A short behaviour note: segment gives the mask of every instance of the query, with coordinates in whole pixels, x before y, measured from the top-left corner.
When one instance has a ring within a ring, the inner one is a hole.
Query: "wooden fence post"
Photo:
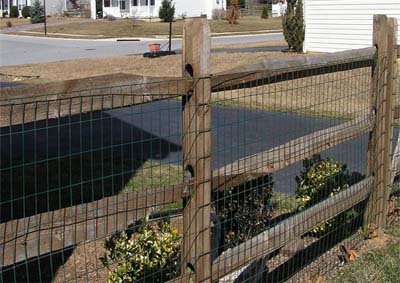
[[[365,217],[365,224],[373,223],[378,227],[385,225],[387,221],[388,207],[388,202],[391,184],[391,161],[392,149],[393,127],[393,100],[396,57],[396,44],[397,22],[391,18],[388,19],[385,15],[375,15],[373,20],[374,24],[373,37],[373,43],[377,49],[377,54],[372,71],[371,100],[371,108],[376,116],[376,123],[370,135],[368,153],[367,176],[375,176],[375,186],[372,192],[367,205]]]
[[[210,29],[206,18],[193,18],[185,21],[183,36],[183,76],[188,78],[193,84],[189,83],[187,94],[182,100],[183,162],[185,178],[185,193],[190,196],[184,200],[182,266],[182,273],[192,273],[191,281],[198,282],[211,282],[210,239],[210,225],[211,177],[211,114],[210,109],[211,85],[210,75],[211,71],[210,60]],[[192,181],[195,186],[188,186]]]

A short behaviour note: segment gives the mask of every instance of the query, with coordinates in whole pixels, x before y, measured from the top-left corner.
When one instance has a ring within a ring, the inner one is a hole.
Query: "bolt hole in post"
[[[193,68],[190,64],[187,64],[185,67],[187,77],[193,78],[194,73]]]
[[[195,176],[194,175],[194,170],[192,166],[191,165],[187,165],[184,172],[184,184],[185,182],[184,192],[186,195],[190,195],[190,184],[192,180],[193,180]]]

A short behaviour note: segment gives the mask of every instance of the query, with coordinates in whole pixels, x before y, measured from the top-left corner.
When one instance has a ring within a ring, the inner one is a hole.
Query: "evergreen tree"
[[[303,46],[305,34],[305,30],[303,12],[303,5],[302,0],[289,0],[287,9],[285,14],[282,19],[283,32],[285,39],[288,44],[289,48],[297,52],[303,52]]]
[[[45,21],[45,17],[44,8],[40,3],[39,0],[36,0],[33,4],[31,8],[31,23],[33,24],[38,23],[42,23]]]
[[[161,6],[159,10],[159,18],[165,22],[169,22],[173,21],[174,16],[175,12],[175,7],[171,0],[163,0],[161,4]]]

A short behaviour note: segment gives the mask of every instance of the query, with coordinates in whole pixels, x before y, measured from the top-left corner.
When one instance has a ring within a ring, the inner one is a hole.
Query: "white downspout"
[[[303,47],[303,53],[307,53],[308,49],[308,42],[307,37],[308,39],[307,32],[307,0],[304,0],[303,3],[303,15],[304,19],[305,31]]]

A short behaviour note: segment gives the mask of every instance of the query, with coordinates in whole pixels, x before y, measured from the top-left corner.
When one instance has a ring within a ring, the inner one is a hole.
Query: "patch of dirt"
[[[54,283],[71,282],[107,282],[108,276],[107,268],[104,267],[100,259],[105,253],[104,244],[105,239],[98,239],[100,240],[82,243],[75,247],[74,251],[71,255],[57,271],[53,280]]]

